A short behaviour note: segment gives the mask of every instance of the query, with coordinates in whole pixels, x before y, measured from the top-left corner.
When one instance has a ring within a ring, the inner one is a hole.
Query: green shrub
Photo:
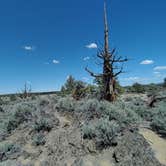
[[[10,132],[15,129],[21,124],[25,122],[27,122],[27,121],[32,119],[32,111],[33,111],[32,107],[31,107],[27,105],[21,106],[21,105],[17,107],[16,107],[14,111],[13,109],[13,112],[9,117],[4,123],[6,127],[6,129],[9,133]]]
[[[48,132],[53,128],[53,124],[52,120],[44,117],[42,117],[36,120],[34,125],[33,128],[34,130],[38,132],[43,131],[48,131]]]
[[[96,135],[95,126],[96,125],[91,123],[86,125],[85,124],[82,128],[83,136],[84,139],[91,139],[95,137]]]
[[[17,100],[17,96],[13,94],[13,95],[10,96],[10,101],[16,101]]]
[[[164,78],[163,88],[164,87],[166,87],[166,78]]]
[[[75,103],[73,110],[76,111],[84,113],[84,114],[87,118],[87,120],[95,117],[99,118],[104,117],[109,117],[111,121],[112,120],[115,120],[119,122],[120,124],[124,125],[135,124],[140,122],[141,121],[141,117],[133,110],[138,107],[140,106],[135,106],[133,103],[133,108],[126,103],[121,101],[118,101],[114,103],[112,103],[102,100],[100,101],[96,99],[84,99],[80,101]]]
[[[164,134],[162,135],[166,136],[166,103],[164,102],[160,102],[158,107],[157,107],[153,109],[152,108],[153,114],[153,116],[151,124],[152,129],[159,133]]]
[[[18,166],[18,162],[11,160],[7,160],[2,162],[1,161],[0,166]],[[21,166],[22,166],[22,165],[21,164]],[[26,164],[26,166],[27,166],[27,165]]]
[[[1,106],[0,108],[0,112],[4,112],[4,110]]]
[[[145,120],[151,120],[152,118],[152,113],[151,111],[147,106],[145,102],[145,100],[144,102],[141,98],[137,97],[132,98],[130,101],[129,100],[126,104],[126,108],[128,108],[138,115],[140,117]]]
[[[6,138],[7,132],[6,126],[4,122],[0,122],[0,141],[4,140],[5,136]]]
[[[108,119],[101,119],[97,125],[96,128],[96,141],[99,147],[100,146],[104,147],[111,146],[112,144],[112,143],[119,132],[120,131],[120,127],[117,122],[113,121],[109,121]]]
[[[46,139],[44,134],[42,133],[38,133],[34,135],[33,138],[32,144],[36,146],[43,145],[46,143]]]
[[[139,116],[144,120],[150,121],[151,119],[152,121],[153,114],[150,109],[146,108],[148,107],[140,106],[134,106],[132,107],[131,105],[131,109]]]
[[[76,85],[76,81],[73,76],[70,75],[70,77],[69,75],[64,85],[63,87],[62,85],[61,91],[62,93],[67,94],[71,94],[74,89]]]
[[[83,127],[83,134],[84,138],[86,138],[90,139],[94,138],[96,143],[97,147],[101,148],[105,148],[111,146],[117,135],[120,131],[120,127],[118,123],[114,121],[109,121],[109,119],[107,118],[103,119],[101,119],[97,122],[93,124],[88,124]]]
[[[6,142],[8,143],[1,143],[0,146],[0,161],[3,161],[13,157],[16,157],[20,154],[21,150],[20,146],[16,144],[10,143]]]
[[[57,94],[52,94],[54,95],[50,95],[50,101],[54,104],[58,102],[61,97],[56,95]]]
[[[43,106],[47,106],[49,103],[49,102],[48,98],[42,97],[41,99],[40,97],[39,104],[39,105],[43,107]]]
[[[138,83],[135,83],[132,85],[133,86],[129,88],[129,91],[137,93],[144,93],[145,91],[145,90],[144,86]]]
[[[100,101],[96,99],[83,99],[83,100],[77,103],[76,110],[82,112],[87,112],[85,111],[90,112],[100,112],[102,105]]]
[[[156,116],[158,117],[154,117],[151,123],[152,130],[153,129],[156,131],[160,133],[163,133],[166,137],[166,118],[160,117],[162,116]]]
[[[0,97],[0,105],[3,105],[4,103],[3,99]]]
[[[72,93],[72,97],[76,100],[80,100],[80,99],[85,97],[86,95],[86,90],[85,86],[81,84],[78,82],[76,85],[76,86],[73,91]]]
[[[58,103],[56,105],[56,109],[59,111],[64,111],[71,112],[75,110],[76,101],[72,98],[70,97],[67,97],[59,99]]]
[[[15,111],[13,115],[21,124],[22,122],[30,120],[32,117],[32,111],[33,111],[31,107],[29,106],[25,106],[27,105],[23,106],[19,106]]]
[[[136,124],[140,122],[141,120],[141,119],[130,107],[129,108],[127,104],[121,101],[118,101],[116,102],[112,104],[113,103],[103,102],[104,106],[105,104],[105,109],[102,110],[103,116],[108,116],[110,120],[114,120],[119,121],[117,122],[123,126],[132,124]]]
[[[31,100],[36,100],[37,98],[35,95],[31,95]]]

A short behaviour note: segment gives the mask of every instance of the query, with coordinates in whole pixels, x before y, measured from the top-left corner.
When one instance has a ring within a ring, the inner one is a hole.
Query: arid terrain
[[[123,93],[115,103],[111,103],[91,97],[86,97],[79,100],[75,100],[69,95],[64,97],[54,94],[47,95],[31,96],[24,99],[17,96],[13,97],[1,97],[0,114],[0,166],[162,166],[166,165],[166,142],[165,138],[166,130],[165,122],[166,114],[166,102],[163,100],[155,103],[155,107],[151,108],[147,105],[149,99],[146,93],[139,94],[135,93]],[[161,94],[165,95],[164,90]]]
[[[0,54],[1,79],[0,86],[0,166],[166,166],[166,55],[165,47],[166,39],[166,0],[136,0],[100,0],[74,0],[70,1],[64,0],[31,0],[27,1],[19,0],[5,0],[0,2],[0,41],[1,45]]]

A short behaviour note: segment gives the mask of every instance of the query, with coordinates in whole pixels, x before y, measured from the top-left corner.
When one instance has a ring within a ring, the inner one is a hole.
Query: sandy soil
[[[148,129],[140,129],[140,135],[141,133],[151,146],[154,152],[156,157],[160,162],[161,163],[165,165],[166,165],[166,140],[162,138],[154,132]]]

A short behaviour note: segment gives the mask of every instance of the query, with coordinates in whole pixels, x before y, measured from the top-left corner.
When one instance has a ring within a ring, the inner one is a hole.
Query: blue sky
[[[72,74],[76,79],[85,80],[92,83],[92,79],[84,69],[87,65],[96,72],[100,71],[100,66],[95,65],[94,61],[97,49],[103,42],[103,0],[43,0],[1,0],[0,5],[0,93],[5,93],[18,92],[24,85],[26,81],[31,85],[33,91],[43,91],[58,90],[65,81],[68,75]],[[161,82],[166,75],[166,0],[107,0],[110,34],[110,47],[116,47],[119,55],[126,56],[132,60],[125,64],[125,69],[126,73],[122,74],[119,78],[122,85],[132,84],[134,82],[146,83],[153,82]]]

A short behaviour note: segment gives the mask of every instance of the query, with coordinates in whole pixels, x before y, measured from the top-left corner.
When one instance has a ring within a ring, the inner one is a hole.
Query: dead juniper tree
[[[116,92],[116,78],[122,73],[123,73],[123,62],[125,62],[129,60],[120,56],[117,56],[115,48],[110,51],[109,46],[109,32],[107,19],[106,4],[105,2],[104,4],[104,24],[105,28],[104,33],[104,48],[98,51],[97,56],[101,61],[102,59],[102,64],[103,70],[102,74],[96,74],[89,70],[87,67],[85,68],[88,73],[90,73],[91,76],[97,79],[102,79],[102,85],[103,83],[102,92],[102,98],[108,101],[112,102],[116,100],[117,93]],[[122,65],[119,66],[119,64],[122,64]]]
[[[31,85],[28,86],[27,82],[25,82],[24,87],[24,89],[22,89],[20,95],[19,93],[20,98],[24,99],[25,98],[30,97],[31,93]]]

